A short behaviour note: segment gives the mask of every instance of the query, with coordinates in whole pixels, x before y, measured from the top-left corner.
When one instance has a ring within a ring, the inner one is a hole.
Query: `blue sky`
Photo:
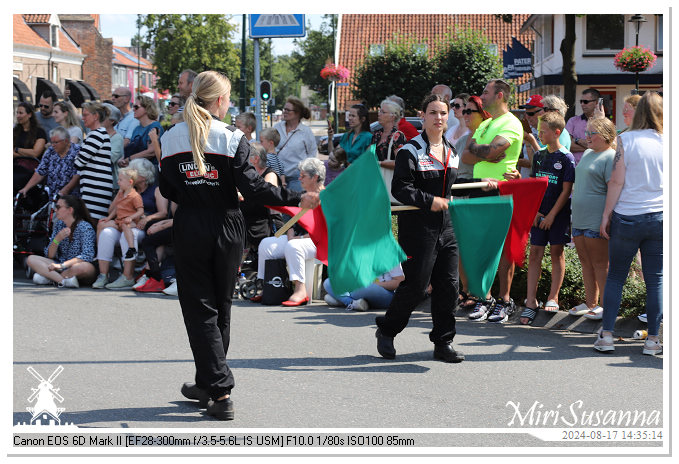
[[[136,22],[137,14],[101,14],[101,30],[104,37],[113,39],[115,45],[122,46],[129,46],[131,38],[137,33]],[[274,38],[272,43],[273,45],[274,54],[279,55],[288,54],[293,51],[293,39]],[[322,15],[306,15],[307,24],[310,20],[313,29],[318,29],[322,21]],[[240,27],[242,15],[234,15],[232,21],[238,28],[237,40],[240,41],[241,34]],[[142,35],[145,30],[142,29]]]

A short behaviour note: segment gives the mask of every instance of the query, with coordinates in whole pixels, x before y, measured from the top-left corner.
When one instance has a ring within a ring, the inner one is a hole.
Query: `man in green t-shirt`
[[[481,96],[484,110],[491,114],[491,118],[482,122],[468,142],[461,157],[462,162],[474,165],[473,178],[494,178],[500,180],[505,180],[504,174],[514,170],[520,155],[523,141],[523,128],[521,122],[509,111],[508,101],[511,90],[510,86],[502,79],[492,79],[486,86]],[[503,252],[498,269],[500,288],[499,299],[495,300],[484,295],[475,295],[481,298],[486,298],[489,303],[482,308],[493,314],[486,314],[482,319],[503,321],[505,315],[510,316],[515,310],[514,302],[510,297],[510,289],[514,271],[514,263],[508,260]]]

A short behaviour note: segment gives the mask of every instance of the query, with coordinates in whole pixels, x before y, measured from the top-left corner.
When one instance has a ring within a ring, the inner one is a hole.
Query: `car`
[[[327,146],[327,135],[321,137],[319,141],[318,149],[318,153],[328,155]],[[405,117],[406,121],[412,124],[417,130],[421,132],[422,128],[422,119],[418,117]],[[370,130],[373,134],[377,129],[381,128],[381,124],[377,121],[375,121],[370,124]],[[336,133],[333,137],[333,143],[336,148],[339,144],[340,139],[343,133]]]

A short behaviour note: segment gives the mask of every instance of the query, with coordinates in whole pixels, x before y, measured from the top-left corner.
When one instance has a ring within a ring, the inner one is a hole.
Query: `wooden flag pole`
[[[473,188],[483,188],[488,186],[488,182],[473,182],[475,183],[457,184],[452,185],[451,190],[457,190]],[[413,206],[409,206],[401,205],[399,206],[391,206],[391,212],[397,211],[401,211],[416,210],[420,208]]]
[[[275,237],[279,237],[283,235],[289,229],[296,224],[299,220],[310,208],[302,208],[299,212],[281,227],[274,235]]]

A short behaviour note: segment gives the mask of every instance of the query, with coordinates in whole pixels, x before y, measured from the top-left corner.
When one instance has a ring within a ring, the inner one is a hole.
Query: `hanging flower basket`
[[[330,63],[331,64],[326,64],[324,68],[320,72],[321,77],[328,80],[333,81],[346,80],[350,76],[350,72],[347,68],[343,66]]]
[[[141,87],[136,88],[136,93],[140,93],[141,94],[145,93],[150,92],[150,90],[147,86],[143,85],[141,85]]]
[[[625,48],[614,57],[614,64],[616,68],[622,71],[636,73],[645,71],[653,67],[657,58],[657,56],[648,49],[640,46],[635,46],[633,47]]]

